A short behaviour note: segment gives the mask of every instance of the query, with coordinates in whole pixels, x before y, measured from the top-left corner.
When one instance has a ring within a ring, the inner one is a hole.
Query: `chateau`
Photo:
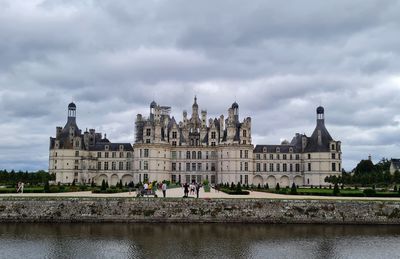
[[[293,182],[297,185],[326,185],[324,180],[327,175],[341,175],[341,142],[333,140],[325,126],[324,107],[318,107],[316,128],[310,137],[297,133],[289,144],[287,140],[278,145],[252,145],[251,117],[240,119],[239,105],[235,102],[229,107],[227,117],[207,118],[207,110],[200,110],[195,96],[190,117],[187,112],[183,111],[182,121],[177,122],[175,118],[170,116],[171,107],[158,105],[154,100],[150,105],[149,117],[145,118],[138,113],[135,124],[135,141],[133,145],[126,143],[113,143],[92,129],[82,134],[76,123],[76,106],[72,102],[68,107],[68,119],[64,128],[56,127],[56,138],[50,138],[49,173],[56,173],[56,182],[69,183],[73,181],[80,183],[101,183],[103,179],[114,185],[120,181],[124,184],[131,182],[160,181],[167,180],[181,183],[194,181],[201,182],[207,179],[211,184],[226,183],[257,184],[273,187],[278,183],[283,187],[290,186]]]

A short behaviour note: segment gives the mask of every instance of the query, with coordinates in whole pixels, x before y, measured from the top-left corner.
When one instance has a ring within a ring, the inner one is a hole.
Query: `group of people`
[[[24,190],[24,183],[22,182],[18,182],[17,186],[16,187],[16,192],[19,193],[21,192],[22,194]]]
[[[199,198],[199,193],[201,186],[202,185],[193,181],[190,185],[187,183],[186,182],[183,186],[184,190],[184,196],[185,198],[189,197],[189,192],[190,194],[191,195],[196,195],[197,198]]]
[[[155,188],[162,191],[164,199],[166,197],[167,185],[165,182],[161,183],[155,183],[153,186],[153,183],[146,183],[148,182],[144,183],[143,188],[144,193],[148,195],[153,193],[153,191],[155,192],[154,188]]]

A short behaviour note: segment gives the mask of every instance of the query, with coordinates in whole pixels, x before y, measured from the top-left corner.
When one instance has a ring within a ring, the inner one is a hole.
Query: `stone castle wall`
[[[0,198],[0,222],[127,222],[134,223],[145,222],[214,223],[224,222],[231,223],[287,223],[300,224],[305,223],[328,224],[400,224],[400,202],[368,201],[342,201],[280,200],[248,199],[161,199],[105,198],[25,198],[21,197],[11,198]]]

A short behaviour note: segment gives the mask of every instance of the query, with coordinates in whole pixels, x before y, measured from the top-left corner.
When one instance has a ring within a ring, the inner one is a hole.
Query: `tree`
[[[337,183],[334,185],[333,194],[335,196],[337,196],[340,192],[338,184]]]
[[[296,183],[293,183],[291,189],[290,194],[295,195],[297,194],[297,188],[295,184]]]
[[[261,189],[261,184],[259,183],[257,187],[257,189]]]
[[[44,187],[44,191],[45,193],[49,193],[50,192],[50,188],[49,183],[50,182],[46,181]]]
[[[269,186],[268,183],[266,183],[265,188],[267,190],[269,190]]]
[[[280,190],[280,186],[278,182],[276,185],[276,186],[275,190],[278,191]]]
[[[106,191],[107,187],[106,186],[106,182],[104,178],[102,181],[101,187],[101,191]]]

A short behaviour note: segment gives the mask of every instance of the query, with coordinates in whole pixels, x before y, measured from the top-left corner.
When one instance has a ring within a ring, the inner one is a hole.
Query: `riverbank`
[[[338,200],[302,200],[250,198],[223,199],[219,198],[184,199],[180,198],[156,198],[110,197],[82,197],[38,196],[34,197],[12,196],[6,197],[0,196],[0,222],[122,222],[137,223],[144,222],[148,223],[161,222],[190,223],[279,223],[302,224],[400,224],[400,201],[386,201],[366,200],[362,201]]]

